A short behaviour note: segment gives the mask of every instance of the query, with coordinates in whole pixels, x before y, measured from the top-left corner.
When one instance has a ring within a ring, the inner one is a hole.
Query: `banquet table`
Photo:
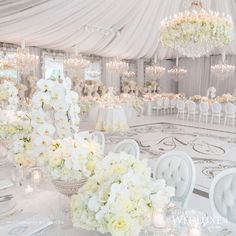
[[[33,234],[39,236],[63,236],[67,235],[74,236],[101,236],[102,234],[93,231],[89,231],[79,228],[74,228],[72,225],[69,209],[70,202],[69,198],[57,192],[57,191],[50,181],[43,178],[41,182],[36,187],[31,183],[32,188],[32,192],[27,192],[25,191],[29,183],[27,181],[23,181],[21,186],[15,184],[14,186],[7,189],[5,193],[11,194],[14,196],[16,203],[16,207],[17,211],[13,214],[5,217],[0,217],[0,235],[7,235],[2,233],[5,227],[9,225],[13,228],[15,223],[19,224],[19,222],[23,224],[27,223],[32,224],[32,221],[36,225],[41,222],[35,222],[32,220],[36,216],[41,216],[42,221],[48,222],[48,220],[53,223],[49,226],[44,228],[40,231]],[[5,178],[12,179],[12,173],[15,168],[10,165],[1,169],[0,175],[0,179]],[[214,234],[211,236],[232,236],[236,234],[219,234]],[[229,226],[222,225],[224,232],[230,232],[224,228]],[[146,236],[145,232],[141,232],[139,236]],[[235,230],[235,225],[234,228],[230,228],[230,230]],[[26,234],[24,234],[18,234],[22,236]],[[222,228],[218,231],[221,232]]]
[[[113,105],[115,106],[103,106],[99,107],[98,112],[97,120],[95,129],[100,131],[115,132],[120,132],[127,131],[129,127],[128,128],[127,118],[124,110],[121,106],[117,106]]]

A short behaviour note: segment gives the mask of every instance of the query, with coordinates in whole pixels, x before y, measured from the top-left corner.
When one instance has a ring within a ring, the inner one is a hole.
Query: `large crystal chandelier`
[[[211,66],[211,71],[219,80],[223,80],[231,75],[235,72],[235,66],[228,64],[225,62],[225,52],[223,52],[222,55],[222,63]]]
[[[181,54],[188,57],[195,58],[200,57],[209,53],[215,48],[220,48],[228,44],[232,41],[233,35],[233,23],[232,19],[229,15],[221,14],[203,8],[201,1],[197,0],[192,2],[190,8],[184,12],[178,14],[164,19],[161,23],[161,41],[164,46],[177,50]]]
[[[155,64],[146,67],[145,70],[146,75],[150,78],[153,79],[159,79],[163,74],[164,76],[165,70],[166,69],[155,62],[153,63]]]
[[[127,62],[121,60],[117,57],[115,58],[109,62],[107,63],[106,64],[107,69],[113,72],[115,72],[121,74],[129,69],[129,66]]]
[[[130,79],[134,79],[136,74],[135,73],[134,71],[126,71],[122,74],[124,78]]]
[[[73,57],[67,58],[65,59],[63,65],[64,63],[64,70],[74,76],[82,72],[81,71],[83,70],[90,65],[91,62],[83,57],[81,54],[78,54],[78,50],[76,45],[75,50],[75,55]]]
[[[25,41],[23,40],[20,47],[17,48],[17,51],[15,55],[15,62],[17,69],[18,72],[22,74],[30,74],[30,72],[34,71],[39,62],[39,56],[32,54],[29,52],[29,48],[26,48],[25,45]]]
[[[179,59],[177,55],[176,60],[176,64],[173,68],[168,70],[168,73],[171,77],[172,78],[176,81],[180,81],[178,80],[182,78],[186,75],[187,71],[187,70],[184,69],[179,66]]]

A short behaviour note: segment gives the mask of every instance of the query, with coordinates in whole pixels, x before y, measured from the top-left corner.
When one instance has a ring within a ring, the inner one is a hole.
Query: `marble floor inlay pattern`
[[[197,193],[201,193],[201,195],[207,195],[212,180],[216,174],[227,168],[236,167],[236,132],[225,131],[208,128],[203,128],[195,126],[161,122],[159,123],[135,126],[131,127],[129,131],[123,134],[105,133],[107,146],[113,146],[120,141],[126,138],[131,138],[136,140],[140,147],[142,158],[148,158],[151,166],[155,166],[155,162],[159,156],[166,152],[173,150],[180,150],[186,152],[193,158],[196,168],[197,177],[195,191]]]

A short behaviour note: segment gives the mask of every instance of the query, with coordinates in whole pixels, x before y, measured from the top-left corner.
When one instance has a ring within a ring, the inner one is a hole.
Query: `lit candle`
[[[189,232],[188,236],[201,236],[202,235],[200,230],[196,228],[191,228],[189,231]]]
[[[156,211],[153,215],[153,225],[158,228],[162,228],[166,226],[165,216],[164,215],[162,211]]]
[[[27,185],[27,187],[25,189],[25,193],[27,194],[31,194],[33,192],[33,188],[29,185]]]

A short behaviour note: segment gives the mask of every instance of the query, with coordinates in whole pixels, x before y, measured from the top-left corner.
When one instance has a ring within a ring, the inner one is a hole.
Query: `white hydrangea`
[[[145,160],[141,161],[130,155],[123,153],[109,153],[97,166],[95,170],[95,175],[91,177],[83,188],[79,190],[78,194],[72,197],[71,204],[73,224],[76,227],[80,227],[89,230],[96,230],[102,233],[110,233],[114,236],[137,236],[143,228],[150,224],[151,215],[154,207],[162,209],[164,207],[169,203],[170,197],[174,195],[174,189],[167,186],[164,180],[160,180],[153,182],[150,176],[151,172]]]

